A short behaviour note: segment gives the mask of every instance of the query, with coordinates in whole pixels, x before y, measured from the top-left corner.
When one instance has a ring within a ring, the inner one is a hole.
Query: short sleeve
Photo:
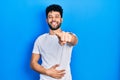
[[[33,48],[32,53],[36,54],[40,54],[40,46],[39,48],[40,44],[38,38],[34,43],[34,44]]]

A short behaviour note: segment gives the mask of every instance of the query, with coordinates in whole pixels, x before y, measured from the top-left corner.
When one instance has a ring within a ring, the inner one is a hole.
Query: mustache
[[[55,23],[59,23],[56,21],[51,21],[50,23],[57,22]]]
[[[56,28],[53,28],[51,24],[48,23],[50,29],[52,30],[56,30],[60,28],[61,24],[61,23],[56,26]]]

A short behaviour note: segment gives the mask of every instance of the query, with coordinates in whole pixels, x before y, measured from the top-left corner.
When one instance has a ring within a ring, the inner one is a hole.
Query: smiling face
[[[56,30],[60,28],[62,21],[62,19],[60,13],[57,11],[51,11],[48,13],[47,20],[48,24],[51,30]]]

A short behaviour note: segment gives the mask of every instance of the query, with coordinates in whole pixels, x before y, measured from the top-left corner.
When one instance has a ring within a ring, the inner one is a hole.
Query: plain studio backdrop
[[[1,0],[0,3],[0,80],[39,80],[39,73],[38,73],[34,71],[30,68],[30,60],[31,58],[33,45],[36,38],[40,35],[44,33],[48,32],[48,26],[45,19],[45,8],[50,4],[60,4],[63,8],[64,9],[62,29],[66,31],[74,32],[77,35],[79,40],[78,44],[74,47],[71,60],[72,60],[71,64],[71,68],[73,79],[74,80],[120,80],[119,75],[120,77],[120,22],[120,5],[119,7],[120,1],[118,0]]]

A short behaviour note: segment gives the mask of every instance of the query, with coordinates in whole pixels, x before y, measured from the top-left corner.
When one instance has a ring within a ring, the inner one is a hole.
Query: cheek
[[[62,23],[62,19],[60,19],[61,24]]]
[[[63,21],[61,19],[57,19],[57,22],[61,23]]]
[[[60,23],[62,23],[62,20],[60,20]]]
[[[53,20],[50,19],[48,19],[47,22],[49,23]]]

